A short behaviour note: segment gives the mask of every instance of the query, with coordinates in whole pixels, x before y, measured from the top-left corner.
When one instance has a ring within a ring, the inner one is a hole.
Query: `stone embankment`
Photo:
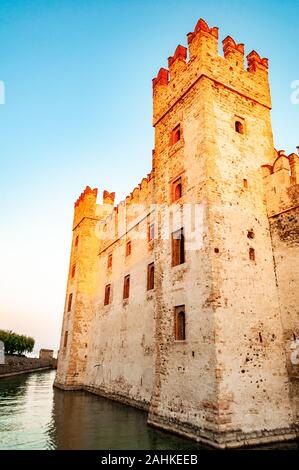
[[[31,372],[38,370],[44,370],[54,368],[56,368],[57,364],[57,359],[42,360],[38,358],[30,358],[23,356],[17,356],[5,355],[5,364],[0,364],[0,378],[15,375]]]

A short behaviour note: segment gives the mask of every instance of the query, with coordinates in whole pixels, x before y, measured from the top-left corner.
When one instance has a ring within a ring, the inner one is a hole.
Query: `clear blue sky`
[[[6,104],[0,106],[0,202],[1,206],[0,239],[0,326],[35,335],[38,347],[58,347],[67,274],[74,201],[86,185],[117,192],[117,201],[124,197],[151,168],[151,152],[153,145],[153,131],[151,126],[152,94],[151,80],[161,66],[166,66],[178,43],[186,45],[186,34],[193,29],[200,16],[211,26],[219,26],[220,40],[229,34],[237,41],[245,43],[246,54],[255,49],[270,61],[270,77],[273,105],[273,131],[277,148],[292,152],[299,143],[299,105],[290,104],[291,83],[299,78],[299,48],[298,29],[299,1],[185,0],[134,1],[110,0],[0,0],[0,80],[4,81],[6,89]]]

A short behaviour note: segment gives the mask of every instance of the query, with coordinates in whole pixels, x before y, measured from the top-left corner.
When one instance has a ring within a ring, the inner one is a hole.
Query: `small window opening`
[[[181,198],[182,196],[182,184],[180,183],[178,183],[175,188],[174,199],[177,200]]]
[[[214,251],[217,255],[219,252],[219,248],[214,248]]]
[[[175,307],[175,340],[180,341],[182,341],[186,339],[185,317],[185,309],[184,305],[179,307]]]
[[[75,241],[75,247],[79,246],[78,245],[79,240],[79,236],[77,234]]]
[[[110,302],[110,297],[111,285],[109,284],[105,286],[105,292],[104,301],[104,305],[108,305]]]
[[[263,341],[263,339],[261,334],[259,331],[259,340],[261,344]]]
[[[182,196],[182,179],[181,177],[172,182],[172,191],[171,189],[172,195],[172,200],[173,202],[179,200]]]
[[[176,266],[185,262],[185,255],[184,240],[184,236],[183,227],[172,234],[172,266]]]
[[[148,227],[148,241],[152,241],[154,238],[155,232],[154,227],[155,229],[154,224],[149,224]]]
[[[124,282],[123,295],[123,299],[125,299],[129,298],[130,288],[130,275],[127,275],[126,277],[125,275]]]
[[[112,268],[112,254],[109,254],[108,257],[107,266],[108,268]]]
[[[255,235],[253,230],[248,230],[247,235],[248,238],[250,239],[254,239]]]
[[[68,303],[68,307],[67,311],[70,312],[72,307],[72,302],[73,294],[71,293],[69,294]]]
[[[147,278],[147,290],[152,290],[154,287],[154,263],[152,263],[148,265]]]
[[[131,241],[128,241],[126,244],[126,256],[129,256],[131,253]]]
[[[244,126],[242,122],[238,121],[236,121],[235,124],[235,131],[240,134],[244,134]]]
[[[243,179],[243,187],[246,189],[248,189],[248,180],[247,179]]]
[[[68,337],[68,331],[66,331],[64,335],[64,349],[67,345]]]
[[[171,136],[171,141],[172,145],[173,145],[181,139],[181,135],[180,124],[173,129]]]
[[[249,248],[249,258],[251,261],[255,261],[255,252],[254,248]]]

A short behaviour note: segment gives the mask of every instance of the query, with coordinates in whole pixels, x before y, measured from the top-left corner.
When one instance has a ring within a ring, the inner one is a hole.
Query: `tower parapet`
[[[98,190],[97,188],[92,189],[87,185],[85,189],[81,194],[74,204],[74,214],[73,229],[81,222],[83,218],[88,217],[92,218],[95,217],[96,211],[96,202]]]
[[[262,166],[266,191],[268,215],[271,216],[293,208],[299,203],[299,157],[297,154],[293,153],[286,155],[284,150],[275,150],[273,164],[266,164]]]
[[[153,105],[154,109],[153,120],[154,126],[165,114],[198,80],[206,78],[214,81],[247,97],[255,97],[255,100],[270,109],[271,103],[268,81],[268,58],[263,58],[254,50],[247,55],[247,69],[244,68],[244,43],[237,44],[231,36],[227,36],[223,41],[224,58],[218,54],[218,27],[210,28],[204,20],[200,18],[193,32],[188,33],[188,49],[181,45],[177,46],[173,56],[169,57],[168,62],[169,69],[161,68],[153,81]]]

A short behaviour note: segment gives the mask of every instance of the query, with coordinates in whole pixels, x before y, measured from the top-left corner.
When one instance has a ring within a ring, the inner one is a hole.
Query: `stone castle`
[[[86,188],[75,204],[70,263],[57,373],[55,386],[68,390],[83,389],[148,411],[148,423],[219,448],[234,447],[294,439],[298,435],[299,413],[299,160],[297,152],[290,155],[274,149],[270,114],[271,102],[268,78],[268,61],[253,50],[247,57],[247,68],[244,67],[244,44],[238,44],[229,36],[222,40],[224,56],[218,54],[218,27],[211,28],[200,18],[193,32],[188,34],[188,49],[179,45],[168,61],[168,69],[161,68],[153,83],[153,121],[155,137],[151,171],[124,201],[114,206],[115,193],[103,192],[103,204],[97,204],[97,189]]]

